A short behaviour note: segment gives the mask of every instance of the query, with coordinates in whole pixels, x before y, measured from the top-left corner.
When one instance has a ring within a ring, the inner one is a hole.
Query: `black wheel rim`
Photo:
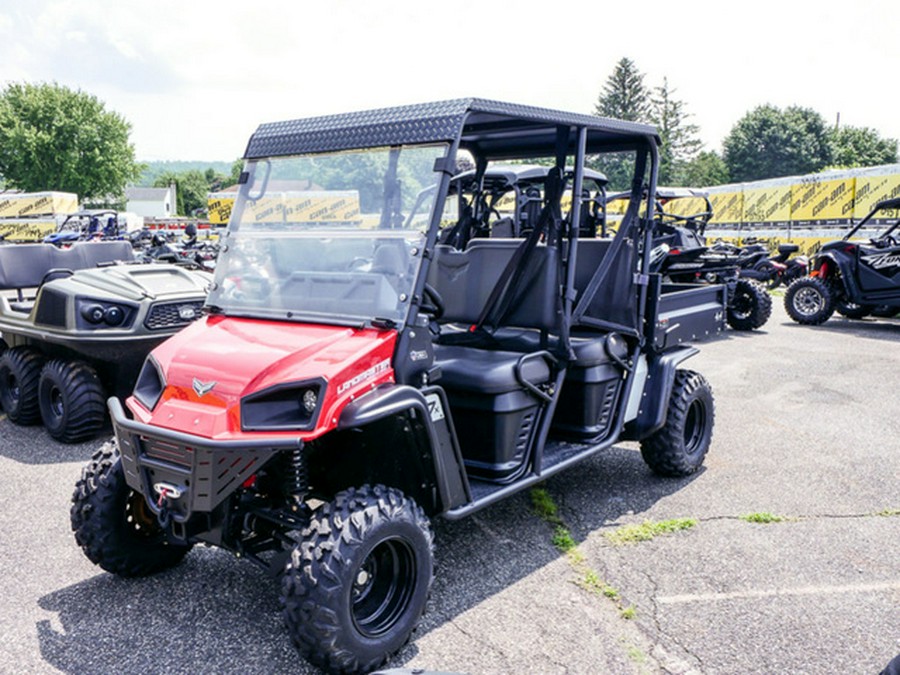
[[[378,543],[355,572],[351,590],[352,615],[355,626],[365,637],[374,638],[384,634],[394,626],[409,606],[416,581],[416,570],[414,553],[408,544],[398,539],[391,539]]]
[[[753,305],[752,298],[749,293],[744,292],[736,294],[732,308],[732,314],[739,318],[747,318],[751,314]]]
[[[141,494],[129,489],[125,502],[125,519],[130,529],[135,536],[141,539],[158,540],[162,532],[157,519]]]
[[[685,447],[687,454],[694,454],[701,448],[705,432],[706,420],[706,411],[703,404],[700,400],[696,399],[689,405],[685,419],[684,432],[684,437]]]
[[[52,386],[49,395],[49,409],[51,413],[57,420],[63,417],[65,408],[63,396],[61,390],[56,386]]]
[[[18,402],[21,394],[18,380],[12,372],[7,371],[3,380],[5,390],[9,399],[9,404],[14,407]]]

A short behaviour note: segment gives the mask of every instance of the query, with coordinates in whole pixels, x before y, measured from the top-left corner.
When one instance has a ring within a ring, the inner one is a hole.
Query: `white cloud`
[[[886,73],[900,57],[900,44],[893,35],[900,8],[887,0],[859,0],[853,3],[758,0],[750,5],[727,5],[703,0],[645,1],[638,13],[621,5],[565,0],[552,6],[466,0],[445,6],[413,0],[335,0],[319,3],[280,0],[232,5],[212,2],[36,0],[19,8],[0,11],[2,81],[55,81],[92,92],[133,123],[133,139],[140,159],[232,159],[242,153],[250,133],[260,122],[364,108],[473,95],[589,112],[607,76],[622,55],[633,59],[651,87],[667,79],[694,117],[709,148],[715,149],[739,117],[762,103],[811,106],[831,122],[840,111],[842,124],[875,127],[883,136],[900,137],[900,120],[895,114],[898,95],[886,83]]]

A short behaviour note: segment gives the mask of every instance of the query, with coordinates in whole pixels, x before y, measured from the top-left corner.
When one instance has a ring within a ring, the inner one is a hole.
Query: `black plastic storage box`
[[[536,387],[546,385],[550,379],[550,370],[546,360],[537,353],[520,353],[455,346],[437,345],[436,362],[441,366],[442,376],[438,383],[445,389],[453,415],[453,419],[466,467],[472,475],[490,480],[501,481],[514,476],[524,461],[531,437],[536,431],[544,402],[522,384],[522,379]]]

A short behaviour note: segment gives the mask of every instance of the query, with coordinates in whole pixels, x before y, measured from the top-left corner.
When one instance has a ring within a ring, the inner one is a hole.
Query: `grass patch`
[[[647,657],[645,653],[639,648],[635,646],[631,645],[627,645],[627,655],[630,660],[635,663],[639,665],[643,664],[647,661]]]
[[[752,523],[765,524],[783,522],[786,518],[767,512],[758,512],[756,513],[751,513],[740,516],[740,519]]]
[[[655,521],[645,520],[642,524],[626,525],[604,534],[607,540],[616,545],[631,544],[650,540],[658,536],[692,528],[698,522],[694,519],[685,518],[681,519],[672,519],[664,521]]]
[[[562,524],[558,514],[558,508],[552,498],[546,490],[542,488],[533,488],[530,493],[532,505],[537,515],[546,521],[555,524]]]
[[[552,542],[555,547],[562,552],[566,553],[572,551],[577,546],[571,534],[568,529],[560,525],[557,525],[552,536]]]
[[[551,542],[555,548],[566,555],[568,562],[576,577],[573,581],[579,587],[595,596],[605,598],[614,603],[623,619],[633,619],[637,615],[634,606],[624,607],[617,589],[605,583],[596,572],[588,564],[584,554],[578,550],[576,542],[567,526],[560,516],[558,508],[549,493],[544,488],[533,488],[530,494],[533,509],[538,516],[553,527]]]

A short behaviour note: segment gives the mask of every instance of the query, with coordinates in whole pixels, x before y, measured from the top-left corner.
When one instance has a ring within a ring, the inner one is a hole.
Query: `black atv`
[[[727,304],[726,321],[732,329],[744,331],[760,328],[770,317],[772,306],[771,297],[763,286],[754,280],[741,275],[741,267],[748,262],[747,253],[708,246],[705,237],[705,229],[713,214],[711,204],[705,191],[695,189],[662,187],[657,189],[657,207],[653,255],[653,269],[672,282],[680,284],[702,283],[723,284],[727,289]],[[752,252],[748,255],[766,256],[764,252]],[[689,208],[685,209],[683,203],[688,203]],[[619,199],[618,194],[609,199]],[[698,207],[697,212],[690,207]]]
[[[895,316],[900,309],[900,219],[886,219],[881,226],[871,224],[875,215],[882,211],[900,209],[900,197],[878,202],[871,212],[839,240],[825,244],[812,259],[810,276],[798,279],[791,284],[785,295],[785,309],[794,321],[807,325],[818,325],[824,323],[836,311],[848,318],[859,319],[870,315],[882,317]],[[865,227],[873,230],[873,235],[867,242],[851,241]]]
[[[50,435],[61,442],[77,442],[93,437],[106,421],[106,396],[130,392],[148,351],[199,316],[211,276],[165,264],[119,264],[133,259],[131,244],[125,241],[77,242],[67,249],[47,243],[0,246],[0,292],[0,348],[0,404],[10,421],[23,426],[42,422]]]

